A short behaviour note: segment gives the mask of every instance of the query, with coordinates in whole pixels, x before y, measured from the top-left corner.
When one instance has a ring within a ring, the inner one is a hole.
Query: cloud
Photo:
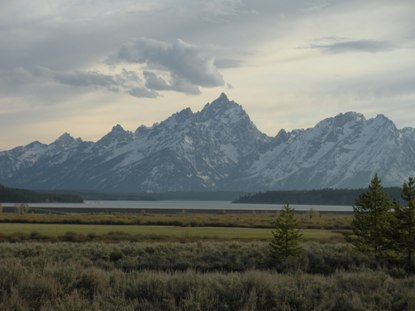
[[[10,70],[0,70],[0,89],[3,93],[7,93],[20,92],[23,86],[26,86],[31,84],[36,80],[32,73],[24,68],[20,67],[17,67]]]
[[[153,72],[148,71],[144,71],[143,73],[146,81],[145,85],[148,89],[160,91],[175,91],[183,93],[190,95],[196,95],[201,93],[199,87],[187,81],[182,79],[178,76],[174,75],[169,78],[168,82]]]
[[[184,81],[195,86],[206,87],[215,87],[222,86],[226,83],[215,65],[214,58],[205,55],[200,48],[189,44],[179,39],[173,42],[168,42],[145,38],[140,38],[129,44],[123,45],[115,56],[111,57],[110,61],[115,63],[119,62],[136,63],[142,64],[146,66],[150,69],[163,71],[173,77],[177,77],[176,80]]]
[[[92,87],[97,89],[102,88],[106,89],[112,92],[120,92],[120,85],[116,80],[115,76],[108,75],[93,71],[85,72],[75,71],[73,72],[59,72],[53,73],[53,78],[60,83],[72,86],[81,87]]]
[[[233,68],[240,67],[242,63],[242,60],[233,58],[218,58],[220,59],[215,59],[215,66],[218,68]]]
[[[103,65],[111,65],[106,68],[109,73],[103,73],[97,70],[76,70],[54,69],[42,66],[11,69],[2,75],[5,84],[13,90],[17,90],[29,85],[38,83],[49,84],[53,83],[78,88],[101,90],[117,93],[122,92],[135,97],[141,97],[154,98],[160,96],[159,91],[174,91],[190,95],[201,94],[200,87],[211,87],[224,86],[225,82],[217,68],[213,57],[206,56],[200,49],[181,40],[172,43],[144,38],[137,40],[130,44],[122,45],[116,54],[110,57],[111,62]],[[120,66],[134,67],[136,71],[128,70],[123,67],[120,71]],[[117,68],[120,72],[114,72]]]
[[[143,74],[146,81],[145,86],[150,89],[161,91],[166,90],[171,90],[171,85],[170,85],[163,79],[159,77],[153,72],[147,71],[143,71]]]
[[[358,52],[362,52],[373,53],[386,51],[391,50],[395,48],[392,44],[386,41],[364,39],[356,40],[352,40],[341,38],[330,37],[316,40],[307,47],[311,49],[317,49],[327,53],[339,53]]]
[[[155,98],[159,96],[159,94],[158,93],[148,89],[144,87],[136,87],[129,90],[128,93],[132,96],[142,98],[140,97],[147,98]]]
[[[121,72],[113,75],[105,74],[95,71],[81,72],[77,71],[73,72],[55,72],[51,74],[52,78],[62,84],[78,87],[92,87],[96,89],[105,89],[111,92],[124,92],[136,97],[155,98],[159,96],[159,94],[143,85],[142,79],[133,71],[129,71],[123,68]]]
[[[31,69],[18,68],[6,71],[0,71],[0,90],[3,92],[20,93],[23,89],[39,87],[41,85],[48,85],[52,86],[57,84],[77,88],[104,90],[116,93],[123,92],[135,97],[156,98],[159,94],[150,89],[146,88],[142,79],[133,71],[129,71],[123,68],[120,72],[112,74],[104,74],[98,71],[58,71],[43,67],[29,68]]]
[[[189,95],[197,95],[201,93],[200,88],[196,85],[191,83],[185,79],[183,79],[179,76],[173,76],[171,86],[173,91],[174,90],[180,92],[182,92]]]

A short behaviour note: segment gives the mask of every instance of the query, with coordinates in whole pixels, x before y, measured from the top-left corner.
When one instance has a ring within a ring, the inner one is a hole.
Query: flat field
[[[28,223],[0,223],[0,233],[6,236],[16,234],[30,234],[35,233],[44,237],[56,237],[63,236],[68,233],[72,233],[84,235],[92,234],[95,235],[103,235],[111,233],[124,233],[130,235],[135,235],[153,237],[159,237],[164,240],[171,238],[175,239],[180,238],[205,239],[223,239],[227,240],[236,239],[261,240],[270,239],[272,236],[270,228],[249,228],[227,227],[191,227],[169,226],[164,226],[122,225],[96,225],[74,224],[50,224]],[[335,240],[340,241],[343,239],[342,234],[330,230],[308,229],[302,229],[303,236],[304,240],[319,241]]]
[[[139,211],[111,213],[97,210],[93,213],[66,212],[56,211],[48,211],[45,213],[28,213],[24,214],[8,213],[0,213],[0,223],[26,223],[59,224],[79,224],[102,225],[158,225],[192,227],[228,227],[261,228],[273,228],[275,220],[278,214],[274,211],[250,212],[244,212],[234,213],[216,211],[191,213],[181,211],[171,212],[162,214],[155,210],[148,210],[144,213]],[[351,229],[352,213],[343,213],[309,211],[305,212],[297,212],[297,218],[301,229],[316,229],[339,230],[346,230]]]

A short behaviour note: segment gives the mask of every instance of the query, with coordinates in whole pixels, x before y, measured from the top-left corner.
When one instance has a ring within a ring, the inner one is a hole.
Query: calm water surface
[[[51,207],[74,208],[126,208],[149,209],[197,209],[220,210],[280,210],[283,205],[281,204],[238,204],[227,201],[119,201],[95,200],[93,201],[85,201],[85,203],[29,203],[29,207]],[[295,205],[293,204],[289,206],[292,207],[299,211],[312,209],[320,211],[353,211],[352,206],[320,205]],[[13,204],[7,204],[7,203],[2,206],[13,206]]]

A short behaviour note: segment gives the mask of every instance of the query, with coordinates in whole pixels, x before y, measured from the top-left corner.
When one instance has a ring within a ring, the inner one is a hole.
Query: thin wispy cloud
[[[153,91],[143,87],[136,87],[129,90],[128,93],[132,96],[140,98],[155,98],[159,96],[157,92]]]
[[[351,39],[333,38],[324,38],[315,40],[307,46],[307,48],[320,50],[327,53],[341,53],[358,52],[375,53],[380,52],[389,51],[397,47],[387,41],[364,39],[359,39],[355,40]]]

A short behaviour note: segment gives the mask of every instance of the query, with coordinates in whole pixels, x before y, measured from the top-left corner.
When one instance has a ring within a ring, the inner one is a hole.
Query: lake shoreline
[[[237,214],[277,212],[282,208],[283,204],[238,204],[227,201],[125,201],[106,201],[108,200],[94,201],[91,200],[84,203],[28,203],[29,209],[36,213],[133,213],[174,214],[185,213],[194,214],[198,213],[207,214],[233,213]],[[310,210],[322,213],[338,213],[343,214],[352,213],[353,210],[352,206],[322,205],[304,205],[292,204],[291,206],[299,213],[309,212]],[[14,212],[14,204],[10,203],[3,203],[3,212]]]

